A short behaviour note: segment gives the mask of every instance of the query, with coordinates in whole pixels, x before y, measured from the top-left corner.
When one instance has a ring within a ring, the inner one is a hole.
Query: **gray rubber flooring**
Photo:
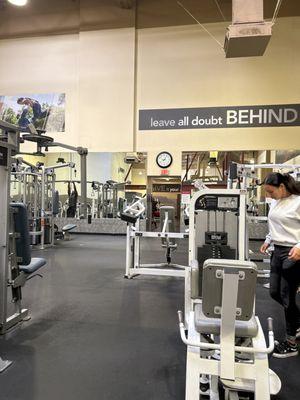
[[[29,281],[23,290],[24,306],[31,310],[32,319],[24,323],[16,330],[0,339],[0,353],[2,357],[13,360],[13,365],[0,376],[0,400],[7,400],[142,400],[183,400],[185,387],[185,347],[181,342],[177,326],[177,309],[183,309],[183,280],[178,278],[162,278],[141,276],[132,280],[124,279],[125,265],[125,237],[75,235],[72,241],[59,243],[55,248],[46,250],[42,253],[34,252],[34,257],[40,254],[49,260],[43,271],[43,279],[36,278]],[[300,363],[299,356],[284,360],[270,359],[271,367],[280,375],[284,387],[276,400],[299,400],[300,382],[298,378]],[[283,312],[269,297],[268,291],[259,284],[257,291],[257,310],[265,329],[265,319],[272,315],[275,319],[275,329],[279,339],[283,334]],[[164,252],[157,241],[149,239],[143,245],[143,262],[164,262]],[[186,243],[181,243],[172,261],[182,264],[187,262]]]

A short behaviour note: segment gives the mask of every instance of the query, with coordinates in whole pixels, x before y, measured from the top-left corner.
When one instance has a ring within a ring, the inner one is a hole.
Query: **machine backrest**
[[[238,286],[237,307],[236,319],[239,320],[247,321],[252,317],[255,299],[257,275],[257,267],[253,262],[236,260],[214,259],[209,259],[204,262],[203,271],[202,294],[202,310],[206,317],[211,318],[221,318],[223,286],[223,278],[224,274],[239,274]]]
[[[130,212],[121,212],[120,215],[120,219],[126,222],[130,223],[134,225],[139,217],[139,216],[134,215],[129,213]]]
[[[22,203],[11,203],[10,205],[13,210],[13,214],[14,232],[19,234],[19,237],[16,238],[16,255],[21,259],[17,264],[24,265],[29,265],[31,261],[31,255],[30,238],[29,231],[28,216],[26,206]]]

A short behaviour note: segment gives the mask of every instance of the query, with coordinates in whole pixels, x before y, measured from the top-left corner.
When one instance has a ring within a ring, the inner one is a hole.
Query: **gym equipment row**
[[[91,216],[92,219],[101,218],[117,218],[119,213],[123,211],[126,205],[126,200],[120,196],[120,191],[124,193],[127,182],[116,182],[112,180],[108,180],[105,184],[97,181],[87,181],[86,183],[91,185],[91,197],[90,201],[87,201],[87,214]],[[62,204],[60,204],[58,217],[67,217],[68,199]],[[80,219],[82,215],[82,204],[78,201],[76,212],[76,218]],[[80,184],[81,180],[56,180],[56,183],[71,183]]]
[[[36,245],[40,245],[43,250],[46,245],[54,245],[54,242],[58,235],[55,228],[54,219],[59,211],[59,194],[56,188],[56,170],[63,168],[75,168],[75,163],[63,163],[52,166],[45,166],[39,162],[37,165],[32,165],[26,162],[21,158],[17,158],[12,164],[11,175],[13,179],[11,181],[11,200],[15,202],[20,202],[26,205],[30,226],[31,244]],[[65,227],[61,230],[64,232],[69,227]]]

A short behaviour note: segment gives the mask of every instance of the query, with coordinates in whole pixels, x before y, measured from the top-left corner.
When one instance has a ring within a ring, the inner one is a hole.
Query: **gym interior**
[[[299,398],[300,272],[300,100],[300,2],[293,0],[0,0],[0,371],[0,400],[125,400],[206,400],[295,400]],[[281,248],[289,250],[288,257],[294,264],[279,277],[280,300],[274,296],[274,259]],[[283,223],[273,209],[286,201],[294,201]],[[293,295],[286,293],[292,280],[294,285]],[[293,182],[294,191],[289,192],[287,182]],[[274,190],[281,190],[281,197],[276,197]],[[292,269],[294,278],[287,277]]]

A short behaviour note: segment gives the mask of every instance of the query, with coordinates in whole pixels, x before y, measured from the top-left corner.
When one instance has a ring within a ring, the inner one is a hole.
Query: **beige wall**
[[[134,28],[85,32],[78,34],[20,39],[0,40],[0,95],[7,95],[60,92],[66,93],[66,131],[62,133],[50,134],[57,140],[70,145],[88,147],[90,151],[128,151],[132,148],[133,138],[134,65]],[[21,149],[30,151],[36,148],[27,142]],[[58,151],[50,148],[49,151]]]
[[[131,150],[133,145],[134,83],[134,28],[109,30],[80,33],[80,39],[79,58],[80,62],[79,77],[79,121],[81,145],[86,146],[94,151],[110,151],[115,152]]]
[[[278,19],[273,31],[273,36],[264,57],[230,59],[226,59],[219,45],[197,25],[143,30],[139,31],[138,94],[138,109],[220,106],[227,106],[299,103],[300,85],[299,67],[300,63],[300,17]],[[221,129],[149,131],[138,132],[138,150],[159,151],[162,147],[171,151],[219,150],[300,148],[299,126],[286,128],[265,128]],[[208,29],[219,41],[223,42],[226,23],[208,24]]]
[[[131,165],[124,163],[125,153],[113,153],[112,155],[111,170],[111,179],[117,182],[124,182],[126,176]]]
[[[79,119],[78,106],[78,48],[79,46],[78,35],[65,35],[59,36],[6,40],[0,41],[0,91],[1,95],[15,95],[20,94],[61,92],[66,93],[67,99],[66,122],[67,132],[53,135],[56,140],[63,141],[68,144],[79,143],[79,134],[78,123]],[[21,148],[26,151],[35,148],[28,143]]]
[[[66,92],[66,133],[55,133],[54,138],[68,144],[86,146],[92,151],[99,152],[133,151],[134,85],[134,67],[135,37],[133,28],[85,32],[79,34],[7,40],[0,41],[0,94]],[[225,59],[222,50],[198,25],[138,30],[137,51],[137,109],[241,105],[299,103],[300,83],[299,67],[300,63],[300,17],[278,19],[269,47],[264,57],[240,59]],[[149,151],[148,175],[159,175],[160,171],[155,162],[158,151],[166,150],[172,153],[174,161],[170,169],[171,175],[181,175],[181,151],[268,149],[300,148],[299,128],[284,128],[222,129],[136,132],[137,151]],[[226,23],[208,24],[208,28],[222,43]],[[27,145],[23,149],[29,150],[32,146]]]
[[[147,180],[146,177],[147,171],[144,169],[133,168],[130,175],[131,184],[136,185],[145,185],[147,184]]]

